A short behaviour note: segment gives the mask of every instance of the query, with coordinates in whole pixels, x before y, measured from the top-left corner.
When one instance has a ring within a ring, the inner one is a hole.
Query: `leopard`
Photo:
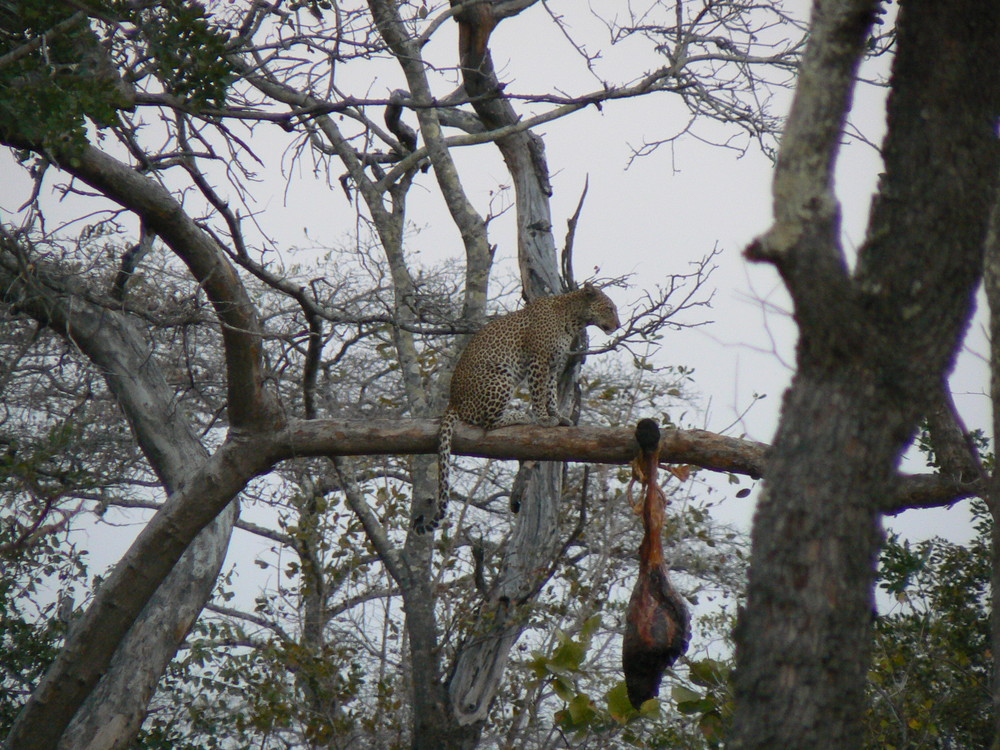
[[[427,501],[428,513],[415,515],[411,526],[420,535],[438,527],[445,516],[450,493],[449,472],[453,434],[459,421],[488,430],[519,424],[537,424],[550,427],[571,422],[558,412],[557,382],[566,366],[574,339],[588,326],[593,325],[610,335],[621,326],[615,304],[601,289],[587,281],[579,290],[537,298],[518,310],[491,320],[472,337],[457,361],[451,380],[448,405],[441,420],[437,436],[438,490],[436,501]],[[508,408],[516,390],[526,379],[530,398],[530,411]]]

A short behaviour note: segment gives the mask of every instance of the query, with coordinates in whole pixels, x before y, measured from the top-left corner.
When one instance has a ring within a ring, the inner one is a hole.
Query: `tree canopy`
[[[649,2],[641,9],[509,0],[427,2],[10,2],[0,3],[0,138],[25,189],[0,223],[0,449],[0,613],[5,653],[0,714],[10,748],[229,747],[498,747],[607,746],[858,747],[873,640],[871,617],[881,515],[986,495],[992,479],[956,416],[945,385],[985,265],[992,298],[997,252],[996,170],[997,71],[997,10],[971,2],[905,0],[896,19],[875,2],[816,0],[808,30],[778,3]],[[693,428],[690,370],[649,357],[666,331],[703,322],[714,255],[704,252],[633,278],[582,278],[574,268],[575,215],[554,218],[545,127],[588,110],[662,96],[675,120],[656,126],[635,157],[694,138],[775,155],[774,226],[746,249],[749,259],[774,265],[791,293],[800,335],[795,374],[773,446]],[[561,408],[577,427],[457,428],[458,472],[452,517],[438,535],[412,534],[409,521],[436,492],[435,437],[457,351],[491,314],[588,281],[599,283],[618,302],[624,326],[610,337],[581,338],[560,383]],[[696,648],[670,676],[660,704],[629,707],[615,657],[642,532],[627,491],[639,417],[665,425],[660,460],[695,468],[671,475],[665,552],[679,592],[696,608]],[[882,180],[857,262],[845,259],[832,175],[862,57],[894,51]],[[542,20],[562,33],[594,88],[565,92],[545,79],[509,82],[496,60],[499,30]],[[265,196],[282,192],[259,175],[273,169],[350,208],[350,219],[308,248],[290,247]],[[711,517],[718,494],[697,471],[764,479],[751,547]],[[426,263],[420,256],[420,213],[448,225],[460,260]],[[85,539],[104,539],[123,520],[139,529],[108,571],[89,568]],[[938,466],[917,476],[899,474],[899,458],[925,418]],[[731,625],[750,565],[729,701],[729,669],[712,645]],[[248,576],[226,556],[251,540],[265,586],[248,594]],[[794,84],[795,100],[784,124],[772,110],[771,94]],[[597,21],[610,41],[599,48],[576,28]],[[625,67],[603,65],[615,44],[631,50]],[[495,227],[510,218],[512,247],[498,248]],[[898,660],[909,621],[891,627]],[[499,185],[480,186],[484,169],[502,170]]]

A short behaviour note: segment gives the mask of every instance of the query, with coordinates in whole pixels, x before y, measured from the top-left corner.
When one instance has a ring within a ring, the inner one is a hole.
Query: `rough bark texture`
[[[250,441],[228,442],[194,473],[185,488],[172,494],[166,504],[146,526],[98,591],[88,609],[69,634],[65,645],[19,716],[7,739],[7,747],[13,750],[30,750],[54,747],[72,718],[105,673],[120,643],[150,599],[187,549],[194,537],[226,507],[253,476],[273,464],[272,459]]]
[[[539,588],[538,572],[546,570],[559,545],[558,532],[559,506],[562,490],[562,468],[559,464],[534,462],[521,468],[516,484],[523,489],[515,529],[490,599],[482,610],[478,622],[458,653],[449,683],[452,709],[461,725],[482,725],[501,680],[509,653],[523,628],[521,606],[529,601]],[[521,131],[495,141],[510,172],[515,189],[519,264],[524,298],[529,301],[540,296],[564,292],[551,224],[549,201],[551,190],[542,140],[531,132]],[[516,0],[512,2],[452,3],[459,26],[459,54],[464,88],[485,128],[492,130],[516,124],[520,120],[509,101],[502,97],[489,49],[489,36],[499,22],[535,4],[535,0]],[[573,373],[561,382],[561,409],[565,408]]]
[[[396,548],[359,491],[345,456],[357,453],[433,453],[436,408],[446,383],[428,384],[409,324],[417,319],[410,306],[418,291],[403,254],[405,193],[420,160],[428,160],[463,243],[467,262],[462,316],[471,327],[483,321],[492,259],[485,222],[466,197],[442,133],[442,120],[461,118],[472,131],[503,129],[500,147],[516,188],[519,260],[526,299],[563,290],[551,230],[548,176],[543,147],[503,98],[487,45],[494,26],[538,0],[455,3],[464,81],[477,113],[445,113],[429,87],[419,41],[401,20],[397,2],[369,0],[378,31],[406,77],[423,153],[383,174],[342,132],[323,104],[272,75],[259,58],[232,62],[269,101],[287,106],[284,124],[300,123],[346,166],[351,187],[363,198],[386,256],[396,296],[393,338],[412,423],[288,422],[266,384],[257,313],[226,254],[309,310],[305,291],[253,264],[237,241],[239,219],[219,200],[212,204],[229,218],[234,246],[229,252],[157,180],[93,147],[60,162],[74,176],[141,217],[183,262],[213,303],[225,348],[230,437],[210,458],[190,433],[144,351],[100,304],[93,309],[102,322],[88,332],[86,315],[54,321],[106,373],[147,456],[170,496],[101,587],[6,740],[9,748],[111,748],[126,745],[141,720],[153,685],[210,592],[237,508],[232,501],[251,479],[287,457],[330,455],[345,498],[404,599],[413,691],[414,748],[475,747],[508,658],[556,550],[562,466],[547,462],[519,481],[521,508],[506,558],[480,622],[459,648],[448,681],[437,620],[432,541],[412,537]],[[996,91],[989,70],[970,71],[969,54],[996,60],[996,49],[962,51],[975,29],[943,30],[965,11],[986,29],[997,19],[970,2],[942,5],[941,39],[901,39],[901,49],[926,47],[927,65],[928,99],[912,88],[895,103],[901,120],[931,119],[911,128],[923,150],[915,154],[890,150],[886,195],[857,279],[852,281],[835,243],[837,218],[830,177],[856,63],[875,2],[817,2],[815,54],[803,62],[803,81],[811,96],[797,100],[778,171],[776,227],[760,244],[758,256],[776,262],[792,288],[802,329],[801,368],[772,466],[765,465],[766,446],[689,430],[665,433],[661,458],[755,476],[770,471],[773,484],[762,507],[750,615],[741,652],[741,695],[749,695],[740,728],[759,747],[795,736],[784,723],[773,734],[756,733],[775,711],[788,724],[814,719],[811,731],[832,721],[838,741],[851,733],[836,724],[858,708],[854,680],[864,668],[857,646],[870,597],[852,578],[870,579],[877,511],[954,500],[970,489],[945,477],[895,477],[893,461],[920,407],[909,404],[927,378],[900,374],[912,352],[892,349],[918,323],[931,338],[912,342],[939,383],[964,313],[926,320],[976,273],[950,273],[962,262],[978,209],[981,133],[964,142],[967,120],[934,109],[941,99],[960,109],[972,90]],[[455,452],[509,458],[626,462],[636,449],[628,431],[518,427],[487,434],[463,427],[456,436]],[[924,276],[913,290],[894,283],[914,271],[900,253],[915,240],[903,231],[893,201],[908,204],[917,190],[921,212],[940,199],[946,208],[926,214],[911,262]],[[420,457],[412,465],[414,497],[431,496],[436,485],[432,459]],[[304,639],[320,640],[325,603],[319,595],[309,599]],[[955,173],[922,180],[898,164],[931,164],[955,158]],[[16,294],[25,269],[0,266],[0,295]],[[833,694],[806,706],[808,687],[826,688],[829,675]],[[955,217],[963,224],[955,238],[934,233]],[[942,187],[957,183],[969,186],[965,202]],[[396,111],[391,129],[413,147]],[[856,415],[872,418],[880,434],[868,433]],[[313,318],[309,336],[322,342],[322,326]],[[41,319],[60,308],[51,304],[36,312]],[[922,305],[911,316],[907,291]],[[846,704],[830,715],[822,712],[839,699]]]
[[[898,26],[898,53],[893,72],[883,177],[856,272],[850,277],[836,237],[836,206],[823,196],[832,196],[831,172],[815,165],[831,165],[836,144],[816,135],[813,148],[827,148],[827,154],[812,154],[803,132],[830,132],[818,127],[794,128],[796,118],[842,118],[850,97],[841,97],[842,106],[823,107],[830,95],[815,90],[828,66],[833,90],[841,86],[861,51],[872,5],[817,2],[813,18],[813,34],[803,68],[779,170],[775,178],[776,228],[748,253],[775,262],[793,296],[800,333],[796,376],[786,397],[755,521],[747,608],[737,631],[736,709],[733,748],[855,748],[861,745],[875,564],[880,539],[879,512],[901,454],[949,370],[971,312],[971,297],[980,274],[988,214],[996,184],[998,153],[993,126],[997,114],[998,68],[982,61],[998,59],[998,7],[991,3],[912,0],[902,4]],[[797,173],[798,189],[789,193],[783,169]],[[814,48],[828,46],[843,53],[831,57]],[[819,230],[807,221],[819,213]]]
[[[235,501],[230,503],[194,540],[140,613],[112,657],[105,675],[77,712],[59,742],[58,750],[123,750],[130,747],[147,714],[150,701],[159,681],[213,592],[228,549],[233,525],[239,513],[239,504]]]
[[[66,644],[19,716],[6,742],[10,749],[53,748],[85,701],[99,708],[82,715],[72,736],[67,733],[64,748],[94,737],[93,747],[117,747],[127,743],[144,716],[145,704],[158,677],[209,596],[228,541],[237,508],[217,518],[258,470],[274,464],[267,454],[243,451],[238,436],[209,459],[175,407],[174,397],[152,365],[125,319],[117,319],[100,308],[75,310],[79,302],[53,307],[38,301],[37,317],[72,338],[105,373],[129,418],[137,440],[171,496],[97,592],[90,607],[68,635]],[[220,322],[226,357],[230,426],[243,430],[280,428],[284,421],[264,383],[259,324],[247,293],[214,239],[194,223],[162,186],[96,149],[89,147],[65,160],[67,170],[141,216],[186,264],[211,299]],[[18,269],[9,268],[11,276],[30,290],[35,284]],[[160,586],[185,554],[185,559],[165,588]],[[211,524],[193,549],[191,541]]]
[[[233,503],[196,537],[173,570],[146,605],[116,650],[105,675],[83,704],[59,743],[60,750],[127,748],[146,715],[149,701],[159,678],[211,594],[224,558],[239,506]],[[102,372],[128,418],[141,447],[168,492],[182,485],[209,455],[190,428],[149,349],[127,317],[87,303],[72,294],[60,291],[40,275],[30,281],[0,268],[8,301],[14,301],[41,321],[72,339]]]
[[[984,261],[984,285],[989,311],[991,386],[990,394],[993,407],[993,436],[1000,435],[1000,187],[994,199]],[[986,497],[993,521],[993,528],[991,544],[992,557],[991,580],[992,601],[991,618],[991,641],[993,655],[1000,654],[1000,551],[1000,473],[994,468]],[[1000,659],[994,657],[992,686],[993,734],[992,750],[1000,750]]]

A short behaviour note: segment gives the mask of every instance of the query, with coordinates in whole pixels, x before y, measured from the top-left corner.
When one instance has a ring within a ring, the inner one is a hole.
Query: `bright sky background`
[[[796,330],[787,314],[791,304],[774,269],[744,261],[741,250],[770,222],[770,161],[751,145],[745,155],[684,138],[628,165],[632,147],[673,133],[683,121],[683,114],[667,93],[644,99],[608,103],[599,111],[593,107],[542,127],[553,184],[552,212],[557,245],[562,244],[567,219],[574,211],[586,178],[591,184],[575,241],[575,270],[584,279],[598,266],[603,277],[633,274],[632,290],[610,290],[620,308],[626,308],[670,273],[681,272],[717,246],[721,251],[711,283],[717,290],[709,317],[713,325],[668,335],[655,356],[660,363],[694,366],[695,387],[706,410],[701,427],[717,431],[734,424],[756,394],[767,394],[729,432],[769,443],[777,424],[782,393],[790,380]],[[276,127],[255,131],[252,147],[269,162],[259,170],[258,208],[267,211],[262,221],[279,248],[333,246],[352,233],[353,211],[338,183],[327,185],[323,174],[312,177],[310,157],[293,166],[284,154],[288,135]],[[579,94],[599,87],[539,6],[501,24],[492,41],[495,64],[512,92],[538,91],[540,80],[553,89]],[[862,240],[868,208],[880,164],[873,147],[854,140],[844,146],[837,174],[838,194],[843,204],[845,243],[850,249]],[[419,230],[410,246],[427,263],[463,256],[459,237],[444,209],[431,175],[422,175],[412,191],[411,219]],[[951,386],[968,427],[990,428],[984,315],[980,311]],[[490,193],[510,179],[492,145],[462,149],[457,155],[468,192],[481,212],[487,212]],[[942,533],[960,540],[969,536],[968,513],[960,509],[910,512],[890,524],[916,539]],[[884,90],[864,85],[858,89],[852,121],[875,143],[882,139]],[[5,151],[1,156],[0,208],[6,220],[27,195],[22,174]],[[512,258],[516,248],[509,214],[491,224],[492,241],[499,244],[498,257]],[[748,532],[754,496],[725,502],[722,517]],[[367,92],[372,96],[385,96],[399,82],[375,79]],[[455,29],[444,29],[435,44],[455,48]],[[599,46],[607,36],[596,26],[582,29]],[[635,48],[606,53],[628,65]],[[798,0],[785,6],[805,10],[806,0]],[[281,171],[290,170],[295,177],[288,186]],[[593,331],[594,343],[603,343],[603,334]],[[776,108],[786,110],[790,93]],[[100,558],[93,556],[94,570],[101,569]],[[109,564],[116,552],[105,547]],[[518,111],[527,114],[531,108],[518,104]]]

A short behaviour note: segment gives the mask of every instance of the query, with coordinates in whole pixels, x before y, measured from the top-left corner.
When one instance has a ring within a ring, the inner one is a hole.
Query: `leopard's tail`
[[[449,476],[452,442],[455,425],[459,420],[458,413],[448,407],[441,420],[438,435],[438,463],[439,479],[438,494],[436,502],[429,500],[427,504],[427,512],[414,516],[412,525],[415,532],[421,535],[437,528],[445,516],[450,493]]]

